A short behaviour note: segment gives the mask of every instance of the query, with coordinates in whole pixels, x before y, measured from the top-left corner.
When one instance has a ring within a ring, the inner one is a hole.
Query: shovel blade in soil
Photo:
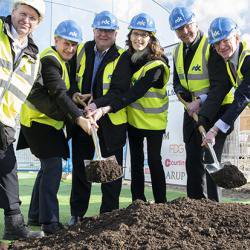
[[[244,175],[238,168],[237,166],[233,165],[229,162],[221,164],[219,168],[216,164],[205,164],[206,169],[213,179],[218,186],[226,189],[237,188],[242,186],[246,184],[247,180]]]
[[[101,160],[91,160],[88,166],[87,164],[85,168],[87,179],[90,182],[102,183],[106,183],[114,181],[122,177],[123,175],[123,171],[122,167],[118,164],[115,158],[115,157],[112,156]]]

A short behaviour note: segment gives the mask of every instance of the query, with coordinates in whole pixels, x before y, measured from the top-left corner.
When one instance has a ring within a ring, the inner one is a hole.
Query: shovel
[[[206,170],[211,176],[217,185],[226,189],[235,188],[239,187],[247,183],[247,179],[245,178],[243,173],[238,169],[238,167],[233,165],[229,162],[224,163],[220,164],[218,160],[215,152],[213,147],[211,143],[207,143],[207,146],[212,158],[214,162],[215,163],[208,164],[204,164]],[[204,139],[206,136],[206,131],[203,126],[199,126],[198,129]],[[180,95],[177,95],[178,98],[184,105],[186,109],[188,103],[182,99]],[[193,113],[193,118],[197,123],[198,121],[198,115],[195,113]]]
[[[101,153],[99,141],[96,128],[92,125],[91,132],[92,138],[94,143],[96,155],[96,160],[93,160],[89,161],[89,165],[86,160],[85,162],[86,164],[85,168],[87,180],[90,182],[102,183],[106,183],[114,181],[122,177],[123,175],[122,167],[118,164],[115,156],[114,155],[107,158],[102,158]],[[84,107],[86,107],[86,103],[79,98],[78,97],[78,102]]]

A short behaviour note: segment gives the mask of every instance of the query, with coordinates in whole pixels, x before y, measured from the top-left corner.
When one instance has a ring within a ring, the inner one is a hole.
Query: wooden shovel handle
[[[213,147],[211,143],[207,143],[208,148],[215,163],[219,166],[219,163],[215,152]],[[201,124],[198,128],[198,129],[204,139],[206,136],[206,131],[205,129]],[[180,95],[181,94],[177,94],[177,96],[180,102],[184,105],[185,109],[187,109],[188,102],[187,102],[184,100],[183,99]],[[194,120],[198,123],[198,115],[195,113],[193,113],[192,116]]]

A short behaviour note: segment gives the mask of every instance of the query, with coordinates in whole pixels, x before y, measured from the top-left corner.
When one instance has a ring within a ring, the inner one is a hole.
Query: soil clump
[[[230,164],[225,164],[222,169],[210,174],[214,180],[217,185],[226,189],[228,189],[240,187],[246,184],[247,182],[247,180],[242,172],[239,170],[237,166]]]
[[[119,165],[118,165],[117,161],[112,158],[112,159],[107,158],[103,160],[92,160],[89,165],[87,165],[85,169],[86,171],[87,180],[91,182],[101,183],[105,183],[110,182],[122,177],[123,173],[123,168]]]
[[[41,249],[46,250],[51,249],[55,250],[70,249],[86,249],[90,250],[95,249],[157,249],[188,250],[192,249],[203,250],[229,250],[234,250],[249,249],[250,245],[250,205],[234,203],[218,203],[207,200],[193,200],[186,198],[179,198],[171,202],[164,204],[154,204],[137,200],[125,209],[121,209],[98,216],[86,218],[80,223],[66,230],[61,230],[58,234],[41,239],[21,241],[17,241],[12,244],[10,249]]]

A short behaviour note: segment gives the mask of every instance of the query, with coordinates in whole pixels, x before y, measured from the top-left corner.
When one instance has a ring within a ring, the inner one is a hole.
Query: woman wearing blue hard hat
[[[204,146],[208,142],[214,142],[216,136],[219,131],[226,133],[228,132],[241,112],[245,109],[248,104],[249,107],[250,97],[250,45],[245,41],[241,41],[237,24],[232,19],[224,17],[215,18],[210,25],[208,32],[208,39],[210,44],[212,44],[216,51],[225,61],[227,70],[227,74],[230,79],[230,83],[218,83],[223,84],[220,95],[225,96],[229,90],[233,87],[237,90],[234,93],[234,101],[230,107],[220,118],[208,132],[203,142]]]
[[[69,153],[67,141],[63,130],[66,120],[72,123],[77,123],[85,132],[90,132],[91,124],[89,120],[83,117],[83,113],[73,102],[67,93],[70,87],[69,68],[67,62],[75,55],[78,43],[82,42],[82,34],[81,29],[73,20],[67,20],[60,23],[57,27],[54,33],[55,46],[50,46],[41,53],[42,73],[45,89],[34,89],[29,99],[33,101],[34,106],[29,103],[24,104],[20,115],[21,129],[18,145],[18,149],[29,147],[31,151],[41,161],[41,167],[38,173],[33,189],[27,222],[31,225],[42,225],[42,230],[47,234],[52,234],[63,228],[59,221],[59,209],[57,197],[57,193],[59,188],[62,172],[62,158],[67,159]]]
[[[147,138],[147,151],[148,165],[150,169],[153,193],[155,202],[160,203],[166,202],[166,185],[165,176],[161,159],[161,150],[162,140],[167,124],[168,98],[166,94],[166,87],[169,77],[169,72],[168,59],[165,57],[163,48],[160,45],[155,35],[156,31],[154,20],[147,14],[142,13],[133,17],[130,23],[129,28],[128,40],[125,42],[128,47],[127,53],[131,56],[131,66],[133,71],[133,75],[131,81],[131,88],[124,94],[116,97],[109,106],[97,109],[93,115],[95,119],[99,119],[99,117],[107,112],[115,112],[127,106],[128,126],[128,133],[131,161],[131,184],[132,200],[140,199],[146,201],[144,190],[144,138]]]

